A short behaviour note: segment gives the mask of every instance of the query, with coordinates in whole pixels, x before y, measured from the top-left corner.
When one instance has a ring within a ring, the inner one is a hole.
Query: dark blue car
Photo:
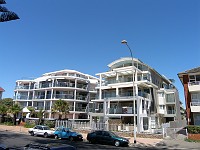
[[[108,144],[118,146],[128,146],[129,144],[129,140],[125,138],[121,137],[120,137],[114,133],[109,131],[105,131],[97,130],[99,131],[95,131],[88,133],[87,138],[87,140],[91,143],[97,143]]]
[[[70,128],[60,127],[56,129],[54,133],[55,139],[69,139],[71,141],[83,141],[83,137],[82,134],[76,132],[71,130]]]

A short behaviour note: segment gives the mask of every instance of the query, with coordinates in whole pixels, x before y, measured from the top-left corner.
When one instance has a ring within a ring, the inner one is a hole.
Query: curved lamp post
[[[131,48],[128,46],[130,45],[128,45],[126,40],[122,40],[121,43],[126,45],[128,48],[130,52],[132,60],[132,65],[133,79],[133,108],[134,122],[134,143],[136,143],[136,120],[135,105],[135,97],[134,90],[135,92],[134,87],[134,80],[135,76],[134,73],[135,75],[134,71],[135,73],[134,64],[133,57]]]

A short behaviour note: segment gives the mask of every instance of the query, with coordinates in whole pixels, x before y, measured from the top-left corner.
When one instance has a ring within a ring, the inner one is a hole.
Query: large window
[[[172,94],[166,94],[166,102],[175,102],[175,97],[174,93],[170,93]]]
[[[200,102],[200,93],[192,93],[191,96],[192,102]]]
[[[194,125],[198,125],[199,127],[200,123],[200,114],[196,113],[195,112],[193,118],[194,116]]]
[[[193,82],[200,81],[200,75],[190,75],[189,78],[189,82]]]

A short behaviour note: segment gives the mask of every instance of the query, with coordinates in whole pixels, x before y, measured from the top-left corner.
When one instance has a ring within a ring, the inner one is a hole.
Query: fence
[[[187,128],[185,128],[187,125],[186,120],[182,120],[180,121],[172,121],[168,123],[162,124],[162,130],[163,138],[179,139],[183,139],[187,138],[188,134],[187,132]]]
[[[58,126],[62,126],[67,127],[72,129],[87,130],[107,130],[111,131],[126,132],[133,132],[134,126],[131,124],[110,124],[95,122],[89,123],[91,122],[75,122],[64,120],[57,120],[55,124],[55,128],[60,127]]]
[[[166,133],[165,131],[164,137],[170,138],[173,139],[183,139],[187,138],[187,133],[188,135],[187,130],[187,128],[183,129],[184,128],[166,128]]]

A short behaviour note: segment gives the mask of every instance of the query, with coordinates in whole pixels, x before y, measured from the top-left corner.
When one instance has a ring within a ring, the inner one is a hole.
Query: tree
[[[39,118],[38,123],[40,125],[42,121],[43,115],[44,117],[45,110],[41,109],[40,109],[38,113],[37,111],[37,117]]]
[[[9,98],[5,98],[1,100],[0,101],[0,108],[1,122],[4,122],[5,121],[5,117],[7,114],[9,109],[12,107],[13,103],[13,99]]]
[[[5,7],[1,6],[1,4],[6,4],[6,1],[4,0],[0,0],[0,13],[1,11],[0,16],[0,22],[4,22],[14,20],[20,19],[17,14],[11,11],[10,11]]]
[[[30,118],[33,114],[34,112],[35,114],[35,108],[33,106],[28,106],[27,108],[30,112],[30,116],[29,114]]]
[[[52,108],[52,110],[58,112],[59,114],[59,118],[57,119],[61,120],[62,119],[62,115],[65,114],[65,115],[69,113],[69,103],[66,101],[60,99],[58,100],[54,103],[54,104]]]
[[[13,105],[9,110],[10,113],[13,114],[13,124],[16,125],[16,117],[18,113],[22,112],[22,110],[21,106],[17,103]]]
[[[0,101],[0,105],[4,105],[9,108],[13,106],[13,99],[9,98],[5,98],[1,100]]]
[[[0,122],[4,122],[5,120],[5,116],[7,113],[8,108],[4,105],[0,104],[0,109],[1,121]]]

